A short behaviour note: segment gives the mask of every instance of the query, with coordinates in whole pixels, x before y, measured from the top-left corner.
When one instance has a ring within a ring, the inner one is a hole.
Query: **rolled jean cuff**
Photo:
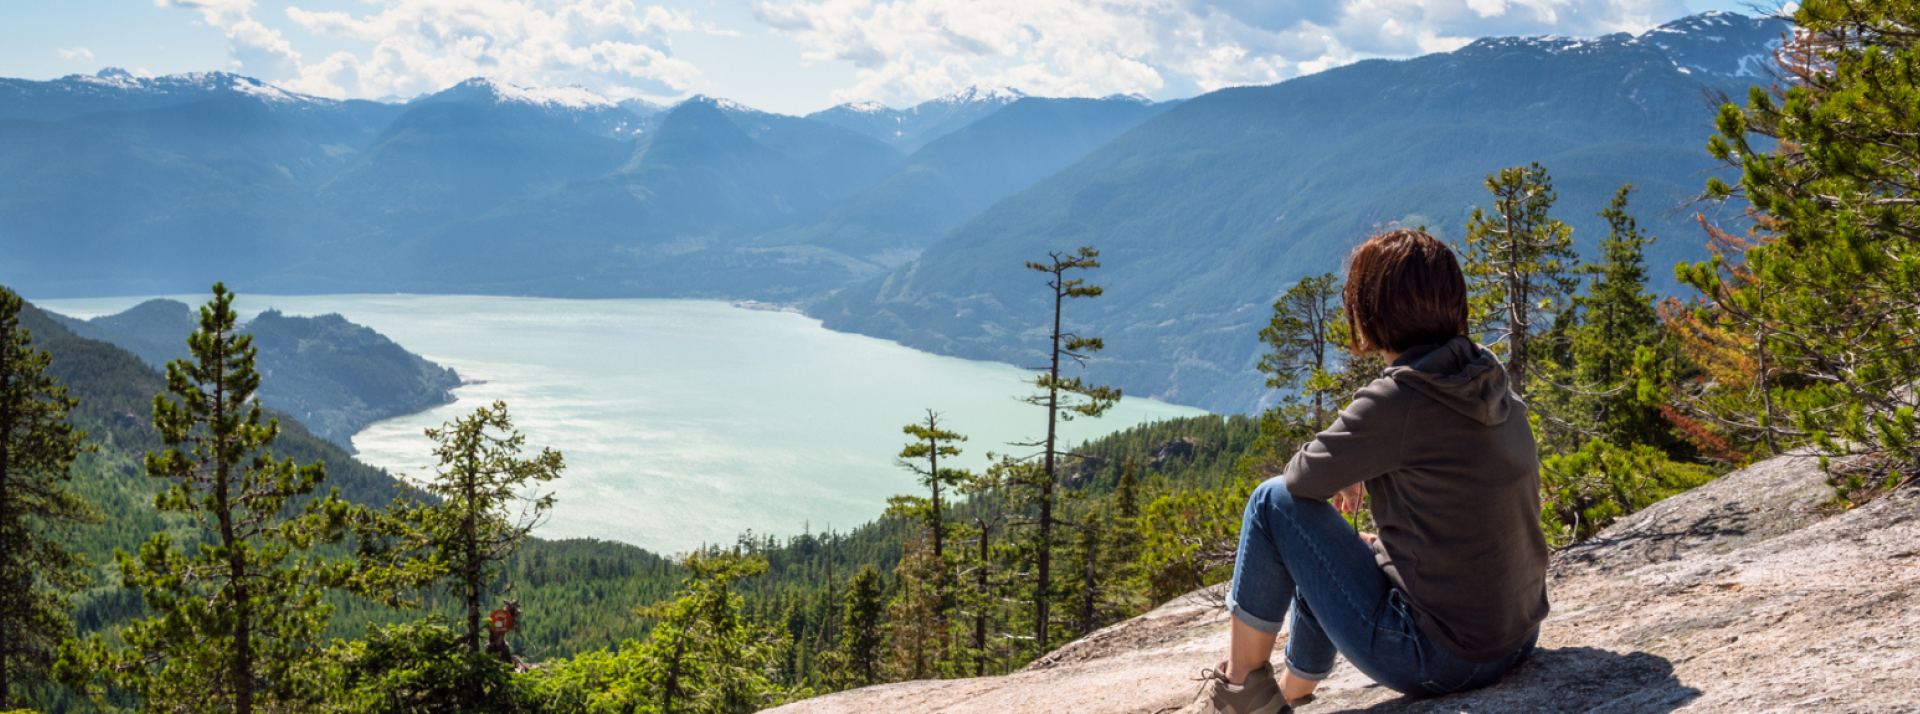
[[[1279,634],[1284,628],[1283,622],[1270,621],[1253,615],[1240,606],[1231,591],[1228,592],[1225,605],[1235,619],[1259,631],[1269,634]]]
[[[1294,665],[1289,658],[1286,662],[1287,670],[1296,678],[1307,681],[1318,682],[1327,679],[1332,673],[1331,668],[1327,671],[1318,673],[1312,673],[1306,672]]]

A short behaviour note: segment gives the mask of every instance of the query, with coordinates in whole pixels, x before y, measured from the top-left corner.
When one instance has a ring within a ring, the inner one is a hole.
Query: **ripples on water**
[[[899,428],[934,408],[950,429],[969,435],[961,465],[978,469],[986,452],[1019,452],[1005,444],[1044,434],[1044,414],[1016,401],[1031,373],[1006,365],[930,355],[887,341],[826,330],[815,320],[796,314],[739,309],[720,302],[669,300],[572,300],[494,297],[386,295],[241,296],[236,304],[246,315],[272,307],[297,316],[337,312],[479,383],[460,388],[455,404],[374,425],[353,438],[362,460],[404,475],[430,474],[432,459],[423,431],[496,399],[505,400],[529,444],[563,451],[568,467],[553,487],[558,503],[538,535],[550,538],[591,537],[623,541],[662,552],[679,552],[706,543],[731,543],[745,530],[782,536],[830,527],[841,531],[879,516],[889,495],[919,492],[912,475],[892,463],[906,439]],[[1143,399],[1127,399],[1102,419],[1066,423],[1063,431],[1073,442],[1150,421],[1205,412]],[[40,301],[53,311],[84,317],[121,311],[139,298]],[[209,297],[175,296],[196,305]]]

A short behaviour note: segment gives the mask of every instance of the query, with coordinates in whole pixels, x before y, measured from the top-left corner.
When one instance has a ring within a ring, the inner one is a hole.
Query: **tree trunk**
[[[980,606],[976,612],[973,645],[976,652],[976,676],[985,676],[986,654],[986,642],[987,594],[988,590],[987,567],[989,555],[989,526],[984,519],[980,519],[980,540],[979,565],[976,571],[976,590],[980,597]]]
[[[1050,352],[1048,411],[1048,421],[1044,452],[1044,474],[1041,486],[1037,575],[1035,602],[1036,609],[1035,638],[1039,653],[1048,652],[1048,629],[1050,614],[1050,569],[1052,514],[1052,499],[1056,465],[1056,439],[1060,361],[1061,318],[1065,293],[1065,281],[1062,273],[1055,270],[1056,301],[1051,334],[1052,348]]]
[[[464,476],[465,508],[463,528],[463,537],[466,554],[463,568],[465,597],[467,613],[467,648],[470,653],[479,652],[479,632],[480,566],[477,541],[476,484],[477,474],[471,470]],[[477,456],[470,455],[469,469],[477,469]]]
[[[1508,367],[1511,377],[1511,388],[1515,395],[1524,401],[1527,395],[1527,373],[1529,365],[1528,350],[1529,332],[1528,315],[1529,291],[1520,269],[1522,258],[1522,239],[1514,216],[1519,206],[1509,206],[1506,215],[1509,258],[1507,267],[1509,324],[1508,329],[1510,352]]]
[[[1095,606],[1097,583],[1096,569],[1098,533],[1090,521],[1084,528],[1088,529],[1085,536],[1084,575],[1079,630],[1082,635],[1093,631],[1095,620]]]
[[[240,549],[233,523],[233,507],[230,490],[231,466],[221,455],[225,450],[225,443],[216,443],[214,453],[215,465],[214,484],[216,509],[222,545],[227,550],[228,582],[235,616],[233,649],[228,675],[234,696],[234,714],[251,714],[254,708],[253,684],[251,676],[253,653],[251,647],[251,607],[245,559]],[[229,409],[225,382],[227,353],[218,347],[227,344],[216,335],[215,371],[212,380],[214,387],[213,401],[216,417]],[[223,442],[233,435],[215,435]]]

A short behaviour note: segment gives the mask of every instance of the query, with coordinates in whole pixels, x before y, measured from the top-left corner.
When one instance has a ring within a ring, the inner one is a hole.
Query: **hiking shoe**
[[[1248,674],[1245,683],[1233,685],[1223,672],[1210,668],[1201,670],[1201,678],[1204,683],[1201,694],[1206,703],[1198,710],[1203,714],[1287,714],[1292,711],[1272,673],[1270,666],[1264,665]]]

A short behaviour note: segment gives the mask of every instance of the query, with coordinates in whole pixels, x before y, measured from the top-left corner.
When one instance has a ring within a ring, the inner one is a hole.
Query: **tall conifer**
[[[411,514],[430,559],[445,569],[448,590],[462,597],[465,605],[466,645],[470,652],[480,650],[480,606],[486,586],[496,579],[500,564],[522,544],[553,503],[552,493],[523,498],[523,490],[558,478],[565,465],[561,453],[545,448],[530,458],[521,457],[526,437],[514,429],[506,403],[497,401],[438,428],[426,430],[440,464],[426,489],[440,498],[440,504],[418,508]],[[516,515],[509,506],[524,499],[525,507]]]
[[[100,516],[84,501],[66,489],[72,463],[82,448],[86,434],[68,423],[68,414],[77,404],[58,380],[46,373],[51,355],[32,347],[29,332],[18,324],[24,301],[12,292],[0,287],[0,711],[23,705],[20,697],[41,687],[49,678],[59,643],[71,630],[66,598],[85,583],[85,557],[66,550],[56,532],[72,525],[96,522]]]
[[[154,422],[168,450],[146,455],[148,475],[169,482],[154,503],[159,510],[183,514],[202,531],[191,543],[176,544],[168,531],[156,534],[134,555],[116,553],[125,586],[142,592],[150,618],[126,626],[120,635],[133,649],[116,657],[116,681],[139,695],[151,711],[251,713],[309,708],[316,697],[317,644],[332,608],[319,602],[321,584],[340,575],[339,567],[295,552],[342,535],[349,506],[334,494],[311,496],[325,478],[324,465],[275,461],[268,448],[279,433],[278,420],[266,419],[255,397],[260,381],[250,336],[237,332],[231,294],[215,283],[213,300],[200,309],[199,330],[187,339],[194,360],[175,360],[167,365],[167,393],[154,397]]]
[[[1048,364],[1034,382],[1044,392],[1024,398],[1027,403],[1045,407],[1047,416],[1045,439],[1028,445],[1042,447],[1040,469],[1015,469],[1038,511],[1035,535],[1034,641],[1039,652],[1048,652],[1052,585],[1052,558],[1055,518],[1055,489],[1058,479],[1058,424],[1078,416],[1099,417],[1122,397],[1119,389],[1089,384],[1080,377],[1063,377],[1063,358],[1083,367],[1088,356],[1104,348],[1102,339],[1064,330],[1064,307],[1067,299],[1100,297],[1104,288],[1085,284],[1085,279],[1065,277],[1069,271],[1098,268],[1098,250],[1083,246],[1073,253],[1048,252],[1048,262],[1027,262],[1025,267],[1049,275],[1047,286],[1053,291],[1052,320],[1049,338]]]
[[[1576,287],[1574,272],[1577,261],[1569,227],[1547,214],[1557,195],[1545,170],[1536,164],[1505,169],[1487,177],[1485,186],[1495,199],[1492,213],[1476,208],[1471,215],[1463,245],[1463,268],[1471,294],[1473,329],[1487,336],[1486,343],[1497,351],[1503,351],[1515,394],[1525,399],[1529,388],[1532,364],[1538,350],[1533,341],[1544,331],[1543,318],[1559,310]]]

